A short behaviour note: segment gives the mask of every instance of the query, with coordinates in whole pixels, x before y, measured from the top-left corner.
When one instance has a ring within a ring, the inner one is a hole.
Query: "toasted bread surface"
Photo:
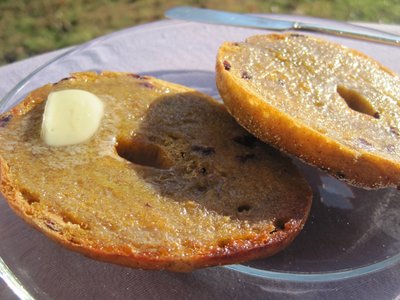
[[[304,161],[328,171],[333,175],[354,185],[366,188],[377,188],[400,185],[400,148],[399,135],[400,113],[399,101],[400,97],[400,77],[376,61],[357,51],[328,41],[309,36],[294,34],[271,34],[254,36],[241,43],[224,43],[219,49],[216,68],[218,88],[226,106],[238,122],[257,137],[288,153],[296,155]]]
[[[124,73],[105,72],[101,73],[82,72],[53,84],[47,85],[32,92],[23,102],[0,118],[0,139],[1,191],[10,205],[21,217],[53,239],[69,248],[97,259],[133,267],[148,269],[166,269],[174,271],[188,271],[196,268],[238,262],[272,255],[289,244],[303,227],[311,205],[311,190],[288,158],[256,139],[238,125],[223,106],[208,96],[187,88],[152,78]],[[41,140],[40,131],[45,101],[50,92],[70,88],[91,91],[104,102],[105,113],[100,128],[92,139],[82,144],[51,148]]]

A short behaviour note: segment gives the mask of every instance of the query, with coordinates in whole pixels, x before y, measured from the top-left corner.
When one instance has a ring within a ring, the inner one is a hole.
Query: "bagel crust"
[[[295,34],[272,34],[253,36],[240,43],[223,43],[218,52],[216,68],[218,89],[229,112],[239,123],[255,136],[281,150],[296,156],[308,163],[316,166],[353,185],[366,188],[400,187],[400,101],[400,77],[374,60],[361,53],[343,46],[310,36]]]
[[[287,246],[301,230],[306,220],[311,204],[311,189],[288,158],[256,139],[238,125],[223,106],[208,96],[182,86],[135,74],[108,72],[100,73],[82,72],[53,84],[49,84],[30,93],[24,101],[10,111],[0,116],[0,159],[1,191],[13,210],[27,222],[64,246],[96,259],[137,268],[187,271],[203,267],[233,263],[270,256]],[[72,146],[50,147],[39,138],[45,101],[50,92],[66,89],[81,89],[93,93],[103,101],[105,112],[99,129],[89,141]]]

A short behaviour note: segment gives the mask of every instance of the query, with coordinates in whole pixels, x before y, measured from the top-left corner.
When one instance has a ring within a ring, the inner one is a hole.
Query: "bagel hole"
[[[251,208],[251,206],[247,204],[243,204],[245,205],[241,205],[237,207],[237,211],[240,213],[249,211]]]
[[[59,232],[60,230],[60,229],[56,223],[54,221],[46,219],[45,221],[44,219],[44,225],[45,223],[46,227],[55,232]]]
[[[72,224],[77,225],[82,229],[85,230],[89,230],[90,228],[90,226],[86,223],[79,220],[75,217],[69,214],[65,213],[64,213],[60,215],[64,223],[68,223]]]
[[[36,196],[31,193],[30,191],[26,190],[21,190],[21,194],[24,200],[30,205],[34,204],[35,203],[39,203],[40,201],[39,197]]]
[[[346,103],[349,108],[355,111],[363,114],[368,115],[374,118],[379,119],[379,113],[365,97],[357,91],[346,87],[342,85],[338,85],[337,88],[337,92],[340,96]]]
[[[217,244],[219,248],[224,248],[229,245],[229,243],[230,241],[226,239],[225,239],[218,241],[218,242]]]
[[[155,168],[160,169],[167,169],[171,167],[172,163],[164,151],[161,147],[157,145],[142,139],[136,138],[127,139],[125,138],[119,138],[115,146],[117,152],[119,156],[130,162],[134,164]]]
[[[74,237],[72,237],[68,239],[70,242],[76,245],[81,245],[81,242],[77,239]]]
[[[285,225],[287,221],[282,219],[277,219],[273,224],[275,228],[272,233],[285,230]]]

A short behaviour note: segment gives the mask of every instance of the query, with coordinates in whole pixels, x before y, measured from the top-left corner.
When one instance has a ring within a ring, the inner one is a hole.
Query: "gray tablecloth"
[[[234,299],[252,298],[257,299],[293,298],[312,299],[400,299],[400,264],[390,268],[367,276],[363,276],[348,280],[336,281],[328,283],[299,283],[275,280],[267,280],[242,275],[230,270],[219,268],[215,270],[202,270],[189,274],[172,274],[168,272],[156,272],[138,271],[125,277],[122,273],[119,278],[113,278],[123,283],[125,290],[115,294],[122,298],[139,299],[156,299],[160,298],[171,299],[184,299],[189,298],[194,299],[211,298]],[[0,98],[4,97],[9,90],[34,70],[51,59],[67,50],[63,49],[31,58],[12,64],[0,67]],[[362,24],[369,27],[400,34],[400,26],[372,24]],[[4,282],[0,282],[0,299],[12,299],[17,298]],[[102,293],[100,289],[98,293],[94,290],[91,297],[102,298]],[[51,294],[49,298],[59,297],[69,299],[68,295],[57,295]],[[67,251],[54,244],[54,251]],[[36,239],[47,243],[47,239],[35,236]],[[96,276],[104,276],[99,274],[93,274],[93,281],[97,280]],[[127,286],[125,281],[128,277],[130,282]],[[125,43],[135,43],[129,40]],[[23,221],[15,220],[18,224]],[[42,257],[43,260],[52,258]],[[101,262],[98,270],[102,269]]]

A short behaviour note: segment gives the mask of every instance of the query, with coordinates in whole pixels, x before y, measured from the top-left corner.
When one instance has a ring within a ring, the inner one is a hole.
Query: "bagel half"
[[[187,88],[152,78],[125,73],[104,72],[100,74],[83,72],[33,91],[22,103],[0,117],[1,192],[18,215],[51,238],[66,247],[96,259],[137,268],[187,271],[202,267],[239,262],[271,255],[287,246],[301,230],[306,220],[311,204],[311,190],[288,158],[251,136],[235,122],[222,105],[208,96]],[[50,92],[65,89],[83,89],[96,95],[103,101],[105,113],[99,129],[89,141],[76,145],[57,147],[47,146],[39,136],[45,101]]]
[[[279,149],[296,156],[308,163],[316,166],[353,185],[369,188],[379,188],[400,185],[400,77],[374,60],[361,53],[343,46],[310,36],[294,34],[271,34],[254,36],[241,43],[225,43],[219,48],[216,67],[218,88],[226,106],[235,119],[250,132],[262,140],[271,144]]]

